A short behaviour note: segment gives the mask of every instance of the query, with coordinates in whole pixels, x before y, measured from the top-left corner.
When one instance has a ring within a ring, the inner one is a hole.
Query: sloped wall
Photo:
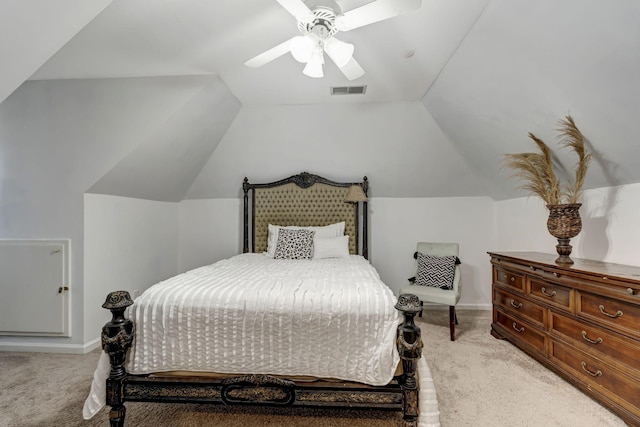
[[[175,202],[182,200],[195,178],[214,151],[241,107],[239,103],[217,76],[201,76],[195,78],[203,87],[182,104],[176,106],[176,111],[163,122],[159,122],[153,132],[145,136],[134,149],[91,187],[87,192]]]
[[[231,198],[239,197],[242,181],[245,176],[252,182],[267,182],[305,171],[322,175],[335,180],[359,180],[366,174],[372,181],[371,194],[376,197],[438,197],[475,196],[485,194],[463,159],[455,150],[421,103],[418,101],[370,104],[265,106],[250,106],[242,109],[187,194],[188,199]]]
[[[84,193],[138,145],[165,123],[209,81],[210,76],[184,77],[78,80],[27,81],[0,105],[0,238],[29,239],[71,239],[71,275],[72,339],[48,339],[46,344],[67,349],[81,349],[84,332],[83,315],[84,305]],[[37,339],[25,338],[11,338],[12,342],[35,343]],[[0,338],[0,345],[8,340]]]
[[[467,35],[422,101],[450,141],[468,162],[478,180],[486,183],[487,195],[496,200],[504,200],[524,196],[506,177],[509,171],[499,170],[501,154],[535,151],[535,145],[526,137],[529,131],[553,146],[559,160],[569,171],[576,160],[569,150],[556,150],[557,121],[570,113],[595,154],[594,162],[585,182],[586,188],[598,188],[640,182],[640,158],[636,149],[638,100],[640,96],[640,25],[640,1],[622,0],[612,3],[590,0],[536,0],[491,1]]]
[[[0,58],[2,58],[2,74],[0,78],[0,104],[82,28],[100,13],[113,0],[61,0],[53,2],[46,0],[4,2],[1,7],[0,26],[2,33],[0,40]]]

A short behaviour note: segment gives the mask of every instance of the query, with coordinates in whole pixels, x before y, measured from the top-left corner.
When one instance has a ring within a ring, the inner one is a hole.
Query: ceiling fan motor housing
[[[335,24],[335,20],[337,15],[334,9],[324,6],[317,6],[312,10],[313,16],[312,20],[308,21],[298,21],[298,27],[301,33],[305,35],[310,34],[315,34],[324,39],[334,36],[338,31]]]

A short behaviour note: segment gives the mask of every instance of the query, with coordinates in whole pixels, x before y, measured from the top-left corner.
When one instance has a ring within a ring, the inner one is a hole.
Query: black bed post
[[[106,388],[107,392],[106,403],[111,406],[109,417],[111,427],[123,427],[126,411],[122,396],[122,382],[127,374],[125,366],[126,355],[132,343],[134,335],[134,326],[132,321],[125,318],[124,312],[127,307],[133,304],[128,291],[117,291],[109,293],[102,307],[111,311],[112,319],[103,327],[101,336],[102,348],[109,356],[111,367],[109,376],[106,382]]]
[[[363,247],[362,250],[362,254],[365,259],[368,259],[368,202],[364,200],[363,205],[363,234],[362,243]],[[362,186],[365,195],[367,195],[369,183],[368,185],[368,178],[364,175]]]
[[[245,177],[243,183],[243,190],[244,194],[243,199],[243,253],[249,252],[248,225],[249,227],[248,220],[248,196],[249,186],[248,179],[249,178]]]
[[[421,356],[423,344],[421,337],[420,329],[414,322],[414,316],[421,310],[419,298],[415,295],[411,294],[401,294],[395,308],[402,312],[404,319],[403,323],[399,325],[398,330],[397,345],[399,354],[402,361],[403,373],[400,377],[399,382],[404,394],[403,417],[403,427],[417,427],[418,423],[419,407],[419,388],[416,377],[417,361]]]

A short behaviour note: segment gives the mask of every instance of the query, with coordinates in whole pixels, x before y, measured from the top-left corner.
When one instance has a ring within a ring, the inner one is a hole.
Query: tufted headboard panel
[[[251,252],[263,252],[267,250],[268,224],[284,226],[294,225],[299,226],[322,226],[345,221],[345,234],[349,235],[349,249],[352,254],[360,253],[358,246],[359,238],[358,204],[345,202],[345,197],[351,185],[361,185],[366,192],[368,188],[368,181],[365,177],[362,183],[343,183],[335,182],[304,172],[283,180],[264,184],[250,184],[246,177],[243,186],[245,202],[244,241],[244,252],[249,252],[249,222],[248,193],[251,192]],[[367,244],[368,240],[366,231],[363,235],[362,255],[368,256]],[[366,224],[366,201],[363,206],[363,225]]]

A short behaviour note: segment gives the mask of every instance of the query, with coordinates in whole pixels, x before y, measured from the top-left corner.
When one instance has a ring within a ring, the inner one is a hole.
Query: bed
[[[111,311],[113,317],[102,330],[103,368],[97,368],[94,383],[106,384],[106,404],[110,406],[110,426],[124,426],[126,401],[205,403],[231,405],[254,405],[348,408],[373,408],[402,411],[402,426],[417,426],[419,413],[417,367],[422,352],[422,339],[413,318],[420,309],[418,297],[406,294],[396,299],[368,261],[367,201],[361,204],[345,201],[349,189],[356,186],[366,194],[369,184],[366,177],[360,182],[336,182],[305,172],[276,182],[253,184],[245,178],[243,184],[243,253],[182,274],[150,287],[134,303],[127,291],[116,291],[108,295],[103,307]]]

